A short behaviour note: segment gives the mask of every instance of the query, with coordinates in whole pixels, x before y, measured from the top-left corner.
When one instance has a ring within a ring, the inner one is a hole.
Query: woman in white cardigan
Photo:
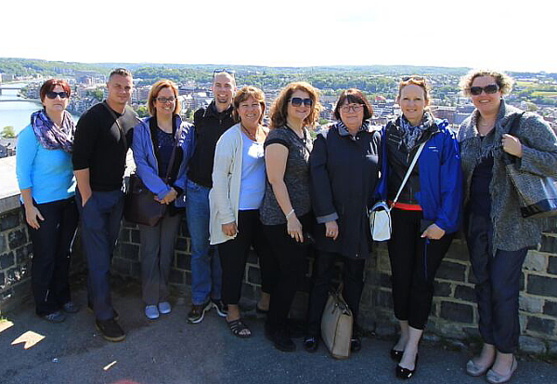
[[[264,143],[268,130],[261,125],[265,109],[264,92],[254,87],[249,86],[241,89],[236,95],[233,102],[235,119],[239,122],[224,133],[217,143],[212,177],[213,187],[209,195],[211,215],[210,220],[210,240],[212,245],[218,245],[223,273],[222,299],[228,307],[228,314],[226,320],[233,335],[243,338],[251,337],[251,331],[242,320],[238,304],[240,298],[244,272],[250,247],[253,246],[260,259],[262,275],[262,293],[269,292],[265,284],[269,282],[265,278],[264,252],[268,252],[269,247],[263,234],[259,214],[259,209],[264,198],[266,177],[264,159]]]

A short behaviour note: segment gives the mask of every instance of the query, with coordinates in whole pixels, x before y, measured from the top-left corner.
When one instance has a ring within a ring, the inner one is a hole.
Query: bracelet
[[[295,213],[294,209],[292,209],[289,213],[285,215],[286,219],[288,220],[290,217],[291,216]]]

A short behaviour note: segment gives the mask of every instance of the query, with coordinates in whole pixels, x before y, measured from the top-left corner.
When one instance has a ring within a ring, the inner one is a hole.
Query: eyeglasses
[[[224,69],[215,69],[213,72],[213,78],[217,75],[221,73],[226,73],[230,75],[234,78],[235,78],[235,71],[226,69],[222,68]]]
[[[165,103],[172,103],[176,101],[176,98],[174,97],[167,97],[169,98],[163,97],[156,97],[155,99],[159,102],[164,104]]]
[[[480,95],[483,91],[487,94],[492,94],[496,93],[499,89],[499,86],[496,84],[490,84],[484,87],[476,86],[470,87],[470,94],[476,96]]]
[[[308,98],[304,98],[304,99],[298,97],[294,97],[290,99],[291,104],[295,107],[298,107],[302,105],[303,104],[308,107],[310,107],[314,104],[313,103],[312,99]]]
[[[363,104],[359,104],[355,103],[357,104],[345,105],[344,105],[341,107],[340,108],[342,112],[347,113],[351,110],[354,112],[358,112],[364,108],[364,106]]]
[[[50,99],[54,99],[58,96],[59,97],[62,99],[68,98],[68,96],[67,92],[64,91],[60,92],[48,91],[50,92],[46,92],[46,97]]]

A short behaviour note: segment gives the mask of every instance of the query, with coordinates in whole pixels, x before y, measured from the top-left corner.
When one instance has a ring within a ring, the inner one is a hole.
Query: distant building
[[[0,158],[11,156],[15,155],[17,139],[15,138],[0,138]]]

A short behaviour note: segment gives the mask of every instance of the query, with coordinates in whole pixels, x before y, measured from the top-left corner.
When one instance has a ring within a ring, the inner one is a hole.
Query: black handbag
[[[519,197],[520,209],[522,217],[527,218],[537,218],[548,217],[557,215],[557,189],[553,178],[536,175],[531,173],[518,170],[515,164],[517,160],[516,157],[505,153],[504,158],[506,172],[514,187]],[[508,134],[517,137],[516,132],[524,112],[515,116]]]
[[[130,176],[128,193],[125,199],[124,216],[125,220],[131,223],[139,224],[149,226],[156,226],[160,221],[166,212],[167,206],[156,201],[155,196],[144,184],[136,173],[132,173]]]

